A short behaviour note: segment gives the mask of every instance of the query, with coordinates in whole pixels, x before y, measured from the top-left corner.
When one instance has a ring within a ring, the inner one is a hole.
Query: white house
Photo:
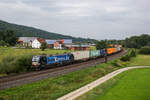
[[[21,44],[23,46],[32,46],[32,42],[38,37],[19,37],[18,42],[18,44]]]
[[[45,42],[45,39],[40,38],[36,38],[32,43],[32,48],[40,48],[42,43]]]

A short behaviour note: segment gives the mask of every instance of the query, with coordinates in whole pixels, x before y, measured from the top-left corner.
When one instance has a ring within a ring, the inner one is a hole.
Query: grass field
[[[3,58],[8,57],[11,55],[12,56],[20,56],[29,55],[33,55],[44,54],[42,53],[47,54],[57,54],[55,53],[61,54],[65,52],[69,52],[69,50],[60,50],[46,49],[45,51],[41,51],[41,49],[20,49],[5,47],[0,47],[0,62],[1,62]]]
[[[113,71],[117,69],[118,69],[118,67],[114,67],[110,64],[112,63],[110,62],[107,64],[102,64],[95,67],[92,67],[88,68],[78,71],[61,76],[53,78],[51,78],[44,80],[32,83],[21,86],[20,86],[13,88],[1,91],[0,92],[0,97],[4,99],[5,100],[55,100],[55,99],[68,93],[85,85]]]
[[[91,91],[80,97],[75,100],[150,100],[150,85],[149,87],[150,81],[150,69],[143,68],[145,69],[134,69],[124,72],[120,74],[114,78],[97,87]]]
[[[33,55],[48,54],[46,55],[51,54],[61,54],[65,52],[71,52],[68,50],[58,50],[46,49],[45,51],[41,51],[41,49],[22,49],[16,48],[4,47],[0,47],[0,76],[5,76],[9,74],[14,74],[24,72],[30,71],[31,64],[32,58]]]
[[[121,62],[118,60],[120,59],[109,62],[106,64],[102,64],[95,67],[92,67],[77,71],[72,73],[68,73],[68,74],[53,78],[51,78],[44,80],[20,86],[13,88],[0,91],[0,98],[4,99],[5,100],[43,100],[55,100],[55,99],[64,95],[87,84],[109,73],[122,67],[126,67],[123,65],[132,65],[138,60],[142,60],[144,59],[150,66],[150,62],[148,63],[147,61],[149,60],[145,60],[143,57],[139,57],[143,55],[140,55],[135,58],[132,59],[131,64],[130,62],[124,63],[125,62]],[[140,63],[137,64],[139,65],[143,64],[142,62]],[[146,56],[146,58],[150,58],[150,56]],[[117,61],[117,65],[116,63]]]
[[[89,92],[77,99],[78,100],[121,100],[121,99],[124,100],[149,100],[150,98],[146,99],[144,99],[144,96],[143,99],[135,99],[131,98],[133,99],[127,98],[123,98],[124,94],[123,95],[121,94],[117,94],[115,93],[120,93],[127,88],[128,84],[129,83],[129,87],[130,86],[130,83],[128,81],[129,80],[123,80],[124,84],[121,88],[120,86],[121,92],[119,89],[117,92],[113,91],[114,92],[108,92],[112,90],[110,89],[113,88],[117,85],[115,84],[119,84],[121,82],[118,80],[122,80],[122,77],[127,76],[125,75],[129,73],[128,72],[124,72],[124,73],[111,80],[107,82],[102,85],[99,86],[93,90]],[[150,56],[150,55],[138,55],[134,58],[132,58],[130,62],[127,62],[127,66],[150,66],[150,60],[149,62]],[[138,73],[136,73],[136,70],[134,75],[132,74],[134,76],[128,77],[133,79],[133,82],[140,81],[144,83],[142,85],[147,85],[146,80],[148,80],[149,81],[148,85],[149,83],[150,85],[149,76],[150,76],[149,72],[150,74],[150,69],[146,69],[140,70],[142,69],[136,69],[140,72]],[[137,94],[129,94],[131,93],[126,91],[127,94],[128,92],[128,95],[132,97],[132,95],[134,96]],[[141,93],[142,95],[142,92],[147,91],[149,91],[149,89],[145,87],[145,88]],[[143,78],[142,77],[148,78],[146,79],[140,80],[138,80]],[[136,86],[134,86],[135,90],[137,89],[138,90],[138,87]],[[114,97],[114,99],[111,99],[113,98],[113,97],[109,95],[111,94],[115,96]],[[145,92],[145,96],[150,95],[146,93],[148,92]],[[129,90],[133,88],[131,87],[130,87],[129,88]],[[107,94],[107,96],[104,96],[104,94]],[[140,95],[140,92],[141,91],[136,91],[139,92]],[[140,77],[140,73],[142,74]],[[111,98],[108,97],[110,96],[112,98]],[[129,81],[131,81],[130,78]],[[142,73],[143,70],[143,75]],[[139,77],[139,79],[138,78],[136,77]],[[142,84],[138,84],[140,85]],[[124,87],[123,87],[124,85],[125,87]],[[118,97],[119,99],[117,99]],[[117,95],[117,98],[116,97]],[[122,98],[119,98],[120,97]]]
[[[150,55],[137,55],[137,57],[136,58],[132,58],[128,66],[132,66],[141,65],[146,66],[150,66]]]

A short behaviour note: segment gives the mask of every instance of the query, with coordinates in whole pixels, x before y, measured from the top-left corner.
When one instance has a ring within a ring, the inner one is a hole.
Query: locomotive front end
[[[32,67],[35,68],[39,67],[40,65],[40,56],[33,56],[32,61]]]

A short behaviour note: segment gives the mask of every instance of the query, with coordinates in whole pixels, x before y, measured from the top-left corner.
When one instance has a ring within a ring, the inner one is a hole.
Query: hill
[[[80,38],[80,37],[78,38],[70,36],[64,35],[63,35],[56,33],[50,32],[35,28],[21,25],[14,24],[10,23],[0,20],[0,30],[4,31],[7,30],[13,30],[18,37],[39,37],[49,39],[71,39],[75,42],[85,42],[89,41],[91,42],[95,41],[94,39],[90,39]]]

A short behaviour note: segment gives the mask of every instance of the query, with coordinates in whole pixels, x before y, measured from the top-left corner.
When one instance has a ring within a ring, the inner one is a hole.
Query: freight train
[[[111,55],[115,53],[117,53],[121,51],[122,51],[122,47],[117,47],[115,48],[108,48],[106,51],[105,49],[99,50],[82,51],[77,51],[69,53],[62,54],[58,55],[39,55],[33,56],[32,61],[32,68],[40,70],[40,69],[45,68],[52,66],[58,66],[56,67],[61,66],[71,64],[78,61],[85,61],[91,59],[97,58],[100,57],[104,57],[106,55]]]

